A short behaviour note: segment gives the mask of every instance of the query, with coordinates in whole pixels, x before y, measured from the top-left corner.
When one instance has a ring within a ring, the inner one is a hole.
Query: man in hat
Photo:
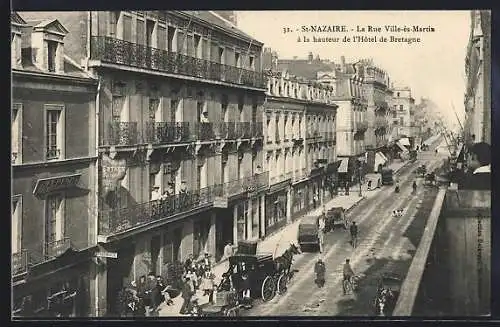
[[[208,115],[208,111],[204,111],[201,116],[200,118],[200,122],[203,123],[209,123]]]
[[[323,252],[324,242],[324,236],[326,224],[325,217],[323,213],[318,219],[318,233],[319,249],[321,254]]]
[[[164,192],[163,195],[164,198],[167,198],[174,195],[174,183],[172,182],[168,182],[167,187]]]
[[[185,314],[189,313],[190,309],[191,300],[194,294],[194,289],[190,280],[190,276],[185,276],[181,295],[183,299],[183,303],[179,313],[181,314]]]
[[[322,288],[324,286],[325,282],[325,277],[326,267],[321,257],[319,257],[317,262],[316,262],[314,270],[316,275],[316,279],[315,282],[319,288]]]
[[[491,150],[490,145],[484,142],[480,142],[473,145],[469,150],[470,155],[467,164],[467,172],[465,175],[464,181],[459,185],[459,189],[484,190],[491,190]]]
[[[228,240],[225,245],[223,251],[223,256],[222,261],[227,259],[233,255],[233,247],[231,241]]]

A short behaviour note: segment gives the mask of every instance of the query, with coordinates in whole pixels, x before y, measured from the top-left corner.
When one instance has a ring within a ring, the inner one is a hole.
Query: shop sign
[[[127,166],[125,160],[112,160],[108,155],[103,155],[101,164],[102,172],[102,179],[103,185],[107,191],[108,190],[117,184],[119,180],[123,179],[125,177]]]
[[[72,175],[60,176],[51,178],[43,179],[38,180],[33,191],[33,194],[38,195],[42,195],[50,193],[56,191],[73,187],[77,185],[80,179],[81,174],[74,174]]]
[[[96,257],[101,258],[111,258],[116,259],[117,257],[117,252],[97,252],[96,255]]]

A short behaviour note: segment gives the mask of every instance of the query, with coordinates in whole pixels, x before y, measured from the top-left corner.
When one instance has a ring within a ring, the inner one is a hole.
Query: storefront
[[[218,262],[222,257],[224,252],[224,248],[227,243],[234,244],[233,234],[234,226],[234,213],[233,207],[228,208],[215,208],[216,220],[216,241],[215,258]]]
[[[324,172],[324,167],[312,168],[309,178],[309,198],[310,202],[308,204],[310,208],[318,208],[322,204],[323,198],[323,194],[324,188],[323,190]]]
[[[292,211],[291,216],[292,220],[299,217],[308,210],[309,196],[307,179],[299,183],[292,185],[291,195],[292,207]]]
[[[266,210],[265,221],[266,229],[265,227],[266,235],[268,235],[286,225],[287,222],[288,190],[290,186],[290,182],[291,181],[288,180],[272,185],[266,195],[266,201],[265,206]]]
[[[334,163],[330,163],[326,166],[325,175],[325,181],[324,185],[325,189],[325,199],[328,200],[333,199],[333,197],[337,195],[338,179],[338,168],[341,162],[341,160],[338,161]]]
[[[90,251],[84,251],[85,253],[69,250],[58,258],[41,264],[30,267],[28,274],[22,283],[17,284],[13,283],[13,315],[20,317],[87,317],[91,315],[91,294],[90,290],[91,272],[91,267],[94,263],[90,259],[89,255]]]

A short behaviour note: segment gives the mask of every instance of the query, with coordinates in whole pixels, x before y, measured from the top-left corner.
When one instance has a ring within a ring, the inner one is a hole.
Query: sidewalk
[[[257,250],[258,253],[272,253],[276,256],[281,255],[289,246],[291,242],[297,243],[297,239],[298,227],[302,218],[306,216],[313,216],[320,215],[323,208],[321,204],[319,207],[305,214],[263,240],[258,243]],[[333,207],[343,207],[348,212],[358,205],[363,199],[375,196],[382,189],[375,189],[368,192],[366,183],[362,185],[362,197],[359,196],[359,187],[354,186],[348,196],[342,195],[337,196],[330,200],[325,202],[324,205],[327,210]],[[183,302],[182,296],[179,296],[173,299],[174,304],[168,307],[163,303],[160,307],[159,312],[159,316],[183,316],[179,312]],[[227,271],[229,267],[228,260],[215,265],[212,269],[216,277],[215,282],[218,284],[223,273]],[[401,162],[397,161],[388,166],[396,172],[409,163],[409,161]],[[208,297],[203,295],[202,291],[198,291],[197,294],[200,305],[208,303]]]

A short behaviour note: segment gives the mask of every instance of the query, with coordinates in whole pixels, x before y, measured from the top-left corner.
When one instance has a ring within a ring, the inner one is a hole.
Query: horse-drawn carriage
[[[249,296],[251,300],[260,299],[265,302],[272,300],[276,294],[284,294],[287,290],[287,285],[291,275],[291,267],[293,255],[300,253],[298,247],[293,244],[279,257],[275,258],[269,253],[256,253],[256,248],[255,244],[247,244],[253,242],[240,242],[238,252],[229,258],[229,267],[227,272],[223,274],[223,278],[217,289],[217,292],[215,304],[206,305],[201,308],[202,316],[237,316],[241,308],[251,308],[248,304],[248,299],[245,298],[245,294],[249,285]]]
[[[415,173],[417,176],[425,178],[425,177],[427,170],[426,165],[422,164],[424,165],[419,166],[415,171]]]
[[[436,177],[435,172],[433,172],[425,174],[424,181],[424,186],[434,186],[436,183]]]
[[[328,232],[332,230],[334,230],[335,226],[341,225],[345,230],[347,230],[349,226],[350,222],[348,217],[345,213],[345,209],[342,207],[333,207],[326,212],[325,231]]]
[[[394,309],[398,298],[402,283],[402,280],[399,275],[394,274],[390,273],[386,273],[381,276],[378,284],[377,293],[375,299],[375,314],[381,316],[390,316]]]

